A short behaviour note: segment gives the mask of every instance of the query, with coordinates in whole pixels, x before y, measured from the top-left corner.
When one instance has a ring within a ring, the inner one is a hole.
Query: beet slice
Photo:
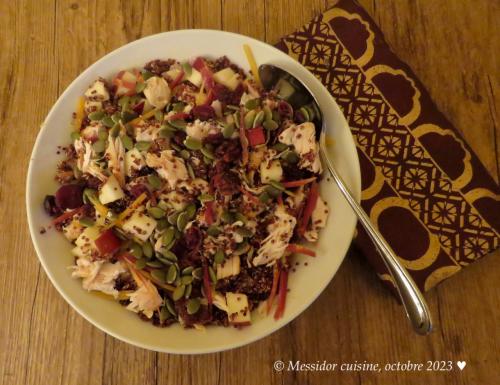
[[[55,195],[55,202],[58,208],[62,210],[69,209],[74,209],[79,207],[83,205],[83,198],[82,196],[83,188],[81,185],[73,184],[67,184],[61,186],[57,191]]]

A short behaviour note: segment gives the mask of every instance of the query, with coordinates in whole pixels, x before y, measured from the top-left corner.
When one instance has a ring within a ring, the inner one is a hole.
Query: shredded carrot
[[[283,268],[280,273],[279,286],[278,299],[278,303],[276,311],[274,315],[275,320],[276,320],[282,317],[284,313],[286,302],[287,290],[288,272],[287,270]]]
[[[111,226],[115,225],[119,226],[123,220],[124,219],[139,207],[147,197],[147,194],[144,192],[134,201],[121,213],[119,215],[117,219]]]
[[[243,47],[246,57],[250,67],[251,71],[256,82],[259,87],[262,87],[262,85],[258,71],[258,69],[255,58],[252,51],[250,46],[248,44],[244,44]]]
[[[76,114],[75,118],[73,122],[74,128],[75,131],[79,132],[80,130],[84,115],[85,100],[84,97],[80,97],[77,103]]]
[[[155,113],[159,110],[157,109],[152,109],[144,114],[130,121],[129,124],[134,125],[142,121],[147,120],[155,115]]]
[[[245,130],[244,115],[244,111],[243,107],[240,107],[240,122],[239,133],[240,141],[242,149],[242,162],[243,166],[246,166],[249,160],[248,141]]]
[[[303,214],[300,225],[298,227],[298,234],[302,237],[304,233],[314,210],[319,196],[319,186],[317,182],[313,182],[310,189],[304,209]]]
[[[282,185],[286,188],[290,188],[303,186],[310,183],[315,181],[316,179],[316,177],[312,177],[310,178],[299,180],[284,182],[282,182]]]
[[[61,223],[79,213],[83,211],[85,207],[86,206],[82,206],[80,207],[64,213],[53,220],[52,223],[54,225]]]
[[[296,253],[308,255],[314,257],[316,256],[316,252],[315,251],[305,247],[301,245],[295,244],[289,244],[286,249],[286,251],[288,251],[292,253]]]
[[[275,263],[273,269],[273,279],[271,291],[267,301],[267,314],[269,314],[271,310],[274,300],[278,286],[280,271],[277,263]]]

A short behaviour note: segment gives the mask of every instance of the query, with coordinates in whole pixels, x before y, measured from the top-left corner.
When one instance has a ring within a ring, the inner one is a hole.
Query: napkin
[[[394,54],[385,41],[382,33],[363,8],[352,0],[341,0],[336,6],[319,15],[299,30],[281,39],[276,46],[298,61],[313,73],[329,91],[343,111],[354,137],[360,161],[362,180],[362,206],[422,290],[428,290],[498,247],[500,240],[500,189],[459,133],[435,106],[424,87],[409,67]],[[392,280],[365,231],[358,224],[358,234],[355,241],[383,281],[393,287]]]

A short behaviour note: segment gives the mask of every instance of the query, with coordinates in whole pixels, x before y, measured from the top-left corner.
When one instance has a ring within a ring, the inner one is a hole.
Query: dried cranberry
[[[224,139],[223,135],[219,132],[220,133],[216,133],[208,134],[203,140],[203,144],[211,144],[215,146],[217,146],[221,144],[224,140]]]
[[[198,227],[192,226],[188,229],[187,229],[184,235],[184,239],[186,247],[190,250],[198,250],[201,245],[202,239],[202,235],[201,231]]]
[[[215,118],[216,114],[215,115],[215,110],[209,105],[199,105],[192,108],[191,113],[192,114],[194,118],[201,119],[199,120],[204,121]]]
[[[232,140],[228,141],[224,141],[221,145],[217,147],[215,151],[215,155],[217,159],[221,159],[225,162],[229,163],[231,162],[235,162],[240,159],[241,153],[241,144],[239,140]]]
[[[74,209],[79,207],[83,205],[83,198],[82,196],[83,188],[81,185],[73,184],[67,184],[60,187],[57,191],[55,195],[55,202],[58,207],[63,210],[68,209]]]
[[[56,198],[52,195],[47,195],[45,198],[43,203],[46,213],[51,216],[57,216],[61,214],[63,212],[57,207],[55,199]]]
[[[288,103],[282,100],[278,102],[278,112],[282,118],[284,118],[291,119],[293,115],[293,110],[292,106]]]
[[[180,146],[183,145],[183,142],[186,137],[187,136],[185,132],[181,131],[176,131],[173,137],[172,138],[173,142]]]
[[[216,83],[212,90],[214,94],[215,99],[219,100],[221,102],[226,104],[239,105],[244,89],[243,85],[240,83],[236,89],[232,91],[223,85],[218,83]]]

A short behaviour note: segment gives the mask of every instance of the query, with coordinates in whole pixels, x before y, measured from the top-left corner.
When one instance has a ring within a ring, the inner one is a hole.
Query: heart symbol
[[[462,370],[463,370],[466,365],[466,362],[464,361],[457,361],[457,365],[461,371]]]

